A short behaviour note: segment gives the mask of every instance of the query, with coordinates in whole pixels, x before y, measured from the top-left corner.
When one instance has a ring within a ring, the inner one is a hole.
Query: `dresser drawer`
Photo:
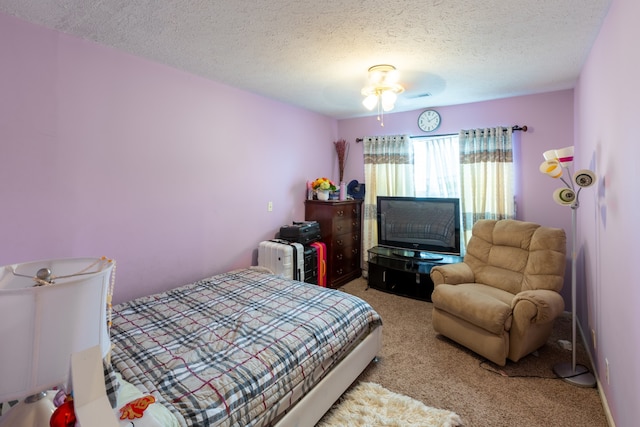
[[[333,220],[332,229],[332,233],[334,237],[348,233],[359,233],[361,228],[360,223],[360,218],[341,218]]]
[[[359,229],[357,232],[351,232],[345,233],[341,235],[334,235],[333,240],[329,243],[334,251],[342,251],[348,248],[353,247],[360,248],[361,241],[360,243],[361,237]]]
[[[361,215],[360,213],[361,207],[360,209],[360,204],[355,204],[348,206],[333,206],[333,216],[334,220],[337,220],[345,218],[360,219]]]
[[[338,247],[333,253],[329,265],[334,276],[341,276],[349,273],[355,270],[360,270],[360,245],[354,246]]]
[[[336,250],[331,258],[333,263],[342,263],[349,262],[352,260],[357,260],[359,263],[360,257],[360,246],[351,246]]]

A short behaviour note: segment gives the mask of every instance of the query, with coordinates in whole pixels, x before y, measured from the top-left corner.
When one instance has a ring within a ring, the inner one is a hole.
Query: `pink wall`
[[[259,241],[273,237],[280,225],[304,218],[305,181],[333,172],[335,161],[336,120],[239,90],[0,14],[0,138],[2,157],[0,172],[0,195],[2,202],[0,265],[48,258],[104,255],[117,260],[116,303],[165,289],[215,273],[254,264]],[[267,212],[267,202],[273,201],[273,212]]]
[[[108,255],[118,261],[116,302],[173,287],[205,276],[254,263],[258,241],[272,237],[280,225],[303,217],[304,181],[323,175],[338,178],[332,143],[339,135],[352,143],[345,178],[363,180],[362,147],[354,139],[366,135],[419,133],[416,122],[419,111],[386,115],[384,130],[373,117],[337,121],[40,27],[0,14],[0,130],[1,168],[0,265],[53,257]],[[633,128],[638,110],[640,55],[631,45],[640,33],[634,19],[640,15],[640,4],[634,0],[613,0],[611,10],[584,68],[578,89],[442,108],[443,124],[435,133],[451,133],[463,128],[526,124],[530,131],[518,134],[518,218],[570,229],[570,213],[550,200],[557,183],[537,172],[542,151],[576,143],[576,165],[594,168],[600,177],[598,188],[585,190],[579,211],[580,295],[577,311],[596,364],[603,396],[618,426],[634,425],[640,414],[636,400],[640,393],[640,333],[639,288],[635,283],[639,267],[632,257],[639,251],[632,247],[640,232],[632,224],[640,205],[639,195],[632,186],[639,176],[632,162],[639,158],[639,146]],[[606,380],[605,358],[609,362],[610,382]],[[266,212],[267,201],[273,201],[274,212]],[[596,332],[597,344],[591,341],[590,329]]]
[[[579,214],[581,255],[584,259],[586,296],[582,303],[580,315],[581,322],[591,346],[601,385],[616,425],[621,426],[637,425],[640,418],[640,408],[637,403],[640,395],[640,311],[637,306],[640,301],[640,266],[637,260],[640,231],[636,224],[640,207],[640,194],[635,187],[639,177],[637,162],[640,157],[640,146],[635,128],[640,110],[637,105],[640,94],[640,51],[633,47],[640,34],[637,19],[640,14],[640,3],[635,0],[614,0],[603,26],[584,67],[576,91],[576,144],[579,148],[580,160],[586,166],[594,168],[600,178],[598,188],[589,192],[582,200]],[[590,329],[595,330],[596,342],[591,341]],[[609,381],[606,374],[608,361]]]
[[[384,127],[381,127],[375,117],[368,117],[338,121],[338,134],[350,142],[350,153],[345,175],[348,180],[353,179],[364,182],[363,143],[355,144],[355,139],[367,135],[386,135],[399,134],[420,135],[458,133],[462,129],[519,125],[527,125],[528,132],[514,132],[516,156],[515,160],[518,178],[516,193],[517,207],[517,218],[550,226],[564,228],[569,234],[571,229],[571,215],[570,210],[555,203],[552,198],[553,191],[559,186],[558,182],[539,173],[539,165],[543,160],[542,153],[550,149],[573,145],[574,134],[573,119],[573,89],[555,92],[461,105],[434,108],[440,112],[442,117],[442,124],[435,132],[425,133],[419,130],[417,124],[418,116],[422,110],[398,113],[386,114],[384,118]],[[567,269],[567,277],[562,293],[565,300],[567,309],[570,309],[570,273]]]

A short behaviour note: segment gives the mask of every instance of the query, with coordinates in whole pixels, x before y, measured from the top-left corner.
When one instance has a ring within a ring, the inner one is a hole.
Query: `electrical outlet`
[[[268,206],[267,208],[268,212],[274,211],[273,210],[273,202],[271,201],[268,202]]]
[[[605,370],[606,368],[605,375],[607,384],[610,384],[610,367],[609,362],[607,358],[605,358]]]
[[[592,344],[593,342],[594,351],[597,347],[596,334],[595,329],[591,329],[592,339]]]

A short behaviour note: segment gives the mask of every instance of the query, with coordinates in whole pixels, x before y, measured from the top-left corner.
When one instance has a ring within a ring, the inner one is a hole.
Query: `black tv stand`
[[[393,249],[392,254],[401,257],[408,258],[416,260],[429,261],[439,261],[443,259],[443,256],[439,256],[434,254],[418,250],[413,250]]]
[[[444,254],[432,254],[426,253],[427,258],[422,257],[423,252],[417,251],[420,256],[415,256],[414,251],[405,251],[381,246],[377,246],[369,250],[368,271],[368,285],[372,288],[420,300],[431,301],[431,295],[434,286],[430,276],[431,268],[435,266],[462,262],[463,257]]]

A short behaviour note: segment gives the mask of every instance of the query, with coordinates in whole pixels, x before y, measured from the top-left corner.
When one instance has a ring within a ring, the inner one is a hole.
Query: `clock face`
[[[438,128],[440,124],[441,120],[440,114],[434,110],[426,110],[421,113],[418,119],[418,124],[421,130],[427,132],[432,131]]]

